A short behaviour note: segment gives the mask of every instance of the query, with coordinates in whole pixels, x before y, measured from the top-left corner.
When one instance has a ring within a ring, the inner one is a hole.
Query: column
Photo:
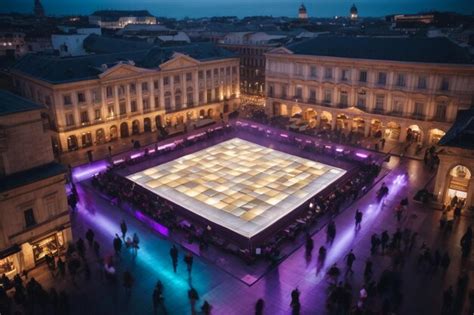
[[[364,135],[365,137],[369,137],[370,133],[370,119],[365,119],[364,117]]]
[[[319,112],[317,115],[316,120],[316,126],[319,127],[320,127],[321,121],[321,113],[323,112]]]
[[[333,116],[331,122],[331,130],[335,130],[336,128],[336,123],[337,117],[335,116],[338,116],[333,114]]]
[[[148,99],[149,107],[149,111],[150,111],[155,108],[155,93],[154,80],[152,79],[151,78],[148,82],[150,90],[149,95],[149,101]]]

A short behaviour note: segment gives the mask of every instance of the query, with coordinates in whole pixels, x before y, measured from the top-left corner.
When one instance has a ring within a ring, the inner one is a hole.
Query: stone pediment
[[[102,73],[98,77],[104,80],[112,80],[117,79],[124,78],[136,75],[144,72],[146,70],[134,66],[132,65],[122,64],[118,64],[114,66],[107,69]]]
[[[197,60],[193,58],[183,54],[177,53],[175,53],[171,59],[161,65],[160,68],[162,70],[170,70],[184,68],[192,67],[197,66],[200,62]]]
[[[294,53],[290,50],[284,47],[279,47],[274,49],[273,49],[269,51],[269,53],[274,54],[292,54]]]

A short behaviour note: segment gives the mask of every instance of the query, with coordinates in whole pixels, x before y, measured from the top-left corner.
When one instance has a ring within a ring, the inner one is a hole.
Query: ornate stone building
[[[299,113],[311,128],[315,126],[327,129],[342,129],[360,133],[366,136],[375,136],[389,140],[402,142],[407,139],[407,134],[418,143],[426,145],[436,144],[451,126],[459,109],[469,108],[473,99],[474,91],[474,66],[468,52],[444,38],[429,39],[411,38],[376,38],[320,37],[294,44],[286,47],[277,48],[266,54],[266,113],[271,116],[293,116]]]
[[[0,90],[0,244],[0,274],[6,274],[10,277],[26,269],[32,268],[48,254],[56,255],[65,248],[68,241],[72,240],[71,228],[65,188],[65,167],[54,162],[53,152],[50,144],[49,125],[44,122],[41,113],[44,107],[6,91]]]
[[[57,141],[62,151],[68,151],[116,140],[145,132],[153,132],[162,126],[190,125],[199,124],[199,120],[205,118],[217,119],[237,108],[239,104],[239,60],[231,52],[208,43],[201,43],[183,46],[160,48],[122,53],[94,55],[72,58],[60,58],[48,56],[30,55],[26,56],[12,69],[13,83],[18,93],[48,107],[50,121],[57,133]]]
[[[474,111],[474,107],[467,110],[462,110],[458,112],[457,118],[452,127],[440,141],[440,151],[439,155],[440,163],[438,169],[433,193],[439,203],[448,204],[455,195],[459,199],[465,200],[466,208],[474,208]]]

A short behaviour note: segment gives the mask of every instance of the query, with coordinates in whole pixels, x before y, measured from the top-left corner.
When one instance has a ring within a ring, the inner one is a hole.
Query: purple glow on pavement
[[[300,138],[295,138],[296,141],[300,142],[304,141]]]
[[[175,143],[169,143],[158,147],[158,150],[162,150],[170,147],[174,147],[175,145]]]
[[[326,150],[327,149],[331,149],[332,147],[328,145],[325,145]]]
[[[258,126],[256,125],[251,125],[251,128],[258,128]]]
[[[336,148],[336,152],[342,152],[345,150],[342,148]]]
[[[307,143],[311,144],[313,142],[310,140],[306,140],[306,144]]]
[[[114,160],[113,163],[115,165],[119,164],[124,162],[124,159],[117,159],[119,160]]]
[[[149,218],[141,212],[135,209],[134,213],[135,217],[152,228],[157,232],[165,236],[169,236],[169,232],[168,228]]]
[[[288,138],[288,134],[282,134],[284,133],[280,134],[281,137]]]
[[[358,152],[357,154],[356,152],[356,156],[360,157],[361,158],[366,158],[369,156],[366,154]]]
[[[147,152],[150,154],[154,153],[155,151],[155,149],[151,149]]]
[[[130,158],[133,159],[143,156],[145,154],[142,152],[141,152],[134,154],[130,155]]]
[[[91,177],[95,174],[99,173],[105,170],[106,170],[108,165],[106,161],[102,160],[100,161],[95,162],[92,164],[84,165],[76,167],[72,170],[72,175],[74,179],[74,180],[79,182],[83,180],[87,179]]]

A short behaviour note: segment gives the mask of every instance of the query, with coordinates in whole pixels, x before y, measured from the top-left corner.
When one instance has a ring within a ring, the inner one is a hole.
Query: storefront
[[[63,231],[61,231],[47,237],[31,243],[32,248],[33,252],[33,257],[36,264],[40,262],[44,259],[46,255],[50,254],[54,256],[59,255],[62,250],[64,250],[65,246]]]
[[[21,252],[21,248],[19,246],[15,245],[1,251],[0,252],[0,275],[4,274],[11,279],[18,271],[19,265],[18,257],[18,253]]]

